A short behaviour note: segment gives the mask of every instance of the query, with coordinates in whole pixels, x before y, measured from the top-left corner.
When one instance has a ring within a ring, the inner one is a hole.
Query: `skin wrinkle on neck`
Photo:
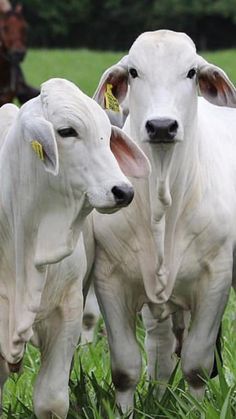
[[[173,260],[174,244],[173,240],[179,220],[181,222],[182,215],[193,208],[201,198],[203,192],[203,188],[201,184],[199,165],[199,148],[197,130],[197,108],[195,115],[193,110],[194,120],[185,129],[184,138],[183,142],[175,144],[172,149],[166,150],[163,146],[161,152],[159,147],[155,149],[156,146],[145,146],[145,150],[152,162],[152,170],[150,178],[150,182],[155,184],[156,193],[155,197],[150,194],[153,232],[156,242],[156,246],[158,265],[158,280],[162,285],[161,293],[157,283],[157,295],[160,291],[159,297],[161,302],[166,301],[172,293],[178,268],[177,266],[170,278],[170,272],[168,268]],[[132,120],[132,109],[130,115],[130,126],[131,136],[136,139],[139,145],[143,148],[145,144],[141,141],[139,133],[135,127],[135,121]],[[167,248],[166,243],[172,244]],[[192,140],[190,144],[188,138]],[[195,183],[195,188],[192,187]]]

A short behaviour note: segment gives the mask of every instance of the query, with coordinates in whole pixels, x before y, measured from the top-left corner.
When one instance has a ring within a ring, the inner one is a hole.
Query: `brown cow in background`
[[[38,95],[39,91],[26,83],[19,63],[24,59],[26,52],[26,46],[27,24],[23,16],[21,5],[17,5],[13,10],[8,0],[0,0],[0,106],[6,103],[11,102],[16,98],[19,100],[20,104],[24,103],[28,100]]]

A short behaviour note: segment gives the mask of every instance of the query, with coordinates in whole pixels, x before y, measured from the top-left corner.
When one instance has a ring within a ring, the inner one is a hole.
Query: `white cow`
[[[36,98],[26,103],[19,111],[15,105],[5,105],[0,110],[0,136],[1,140],[0,161],[0,177],[1,181],[0,196],[0,316],[1,388],[10,372],[18,369],[24,353],[26,343],[30,340],[40,348],[42,361],[34,392],[34,405],[37,418],[48,419],[52,417],[66,418],[69,404],[68,391],[68,382],[71,362],[81,329],[83,301],[82,294],[82,283],[90,264],[90,255],[85,256],[85,248],[83,238],[80,234],[86,217],[94,207],[102,212],[109,213],[129,204],[133,196],[133,190],[130,183],[121,171],[120,166],[129,175],[142,176],[148,175],[149,167],[147,160],[135,144],[118,129],[112,128],[105,113],[96,102],[85,95],[71,82],[61,79],[52,79],[42,85],[41,94]],[[114,156],[119,160],[119,166]]]
[[[158,363],[157,378],[161,381],[167,380],[172,370],[175,341],[169,313],[176,312],[181,326],[183,310],[191,312],[191,328],[183,343],[181,358],[183,372],[193,394],[200,397],[204,394],[204,384],[200,376],[205,372],[211,374],[217,335],[232,281],[233,261],[236,237],[236,110],[220,106],[236,107],[236,90],[224,72],[197,55],[194,43],[187,35],[165,30],[143,33],[137,38],[126,57],[104,73],[94,97],[105,109],[104,96],[108,83],[118,101],[123,100],[129,83],[129,115],[124,129],[131,134],[151,158],[152,172],[149,182],[136,182],[135,198],[130,207],[105,219],[102,215],[94,214],[94,227],[97,244],[94,274],[96,291],[106,324],[111,353],[112,374],[118,404],[125,410],[133,406],[133,394],[140,375],[141,359],[135,335],[135,315],[144,303],[148,303],[144,316],[148,330],[147,343],[149,358],[149,372],[156,378],[156,359]],[[157,325],[159,319],[167,319]],[[203,98],[198,98],[199,90]],[[153,251],[153,237],[155,242]]]

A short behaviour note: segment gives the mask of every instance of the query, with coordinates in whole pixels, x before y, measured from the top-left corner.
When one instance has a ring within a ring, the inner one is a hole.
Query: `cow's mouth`
[[[117,206],[112,208],[110,207],[105,207],[99,208],[95,208],[99,213],[104,214],[112,214],[116,212],[122,208],[124,207],[122,206]]]
[[[154,145],[160,145],[164,144],[167,145],[171,145],[176,143],[180,141],[174,139],[172,140],[163,140],[163,139],[158,141],[156,140],[147,140],[148,143]]]

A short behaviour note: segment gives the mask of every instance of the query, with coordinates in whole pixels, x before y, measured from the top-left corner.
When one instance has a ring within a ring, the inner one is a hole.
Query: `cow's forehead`
[[[136,40],[135,43],[138,42],[142,40],[149,40],[153,42],[159,43],[164,42],[186,42],[190,45],[195,49],[195,45],[191,38],[186,34],[182,32],[177,32],[169,30],[159,30],[155,31],[151,31],[142,33]]]
[[[55,113],[56,109],[64,112],[69,114],[72,109],[78,110],[79,111],[85,107],[88,107],[89,98],[76,86],[71,82],[67,80],[63,79],[51,79],[41,85],[41,100],[45,113],[48,112],[48,114]]]
[[[158,30],[160,31],[146,32],[138,37],[132,46],[129,52],[129,60],[131,65],[136,63],[141,65],[145,63],[145,66],[155,64],[165,64],[166,61],[174,64],[178,60],[179,67],[180,65],[192,60],[196,57],[196,50],[195,45],[191,39],[186,34],[167,30]]]
[[[41,100],[43,107],[44,116],[53,123],[62,124],[72,122],[73,125],[81,124],[90,129],[91,131],[96,130],[105,132],[105,134],[110,135],[110,131],[111,129],[109,120],[106,114],[97,103],[86,95],[76,86],[67,80],[61,79],[51,79],[42,85],[41,92]]]

